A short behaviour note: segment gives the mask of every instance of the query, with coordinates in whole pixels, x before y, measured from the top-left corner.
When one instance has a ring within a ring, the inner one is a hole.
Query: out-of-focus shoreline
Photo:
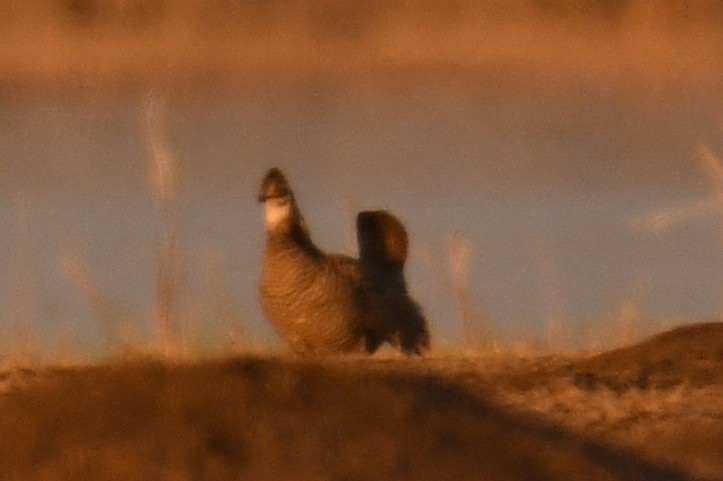
[[[0,8],[0,95],[7,97],[43,94],[109,94],[156,88],[183,93],[257,92],[268,88],[358,90],[382,88],[403,91],[419,84],[498,94],[534,90],[602,89],[644,94],[665,94],[683,89],[716,90],[723,82],[723,8],[714,2],[678,3],[613,2],[604,8],[585,1],[551,2],[464,2],[423,2],[413,8],[398,2],[346,2],[341,6],[319,0],[304,2],[204,2],[205,8],[183,1],[174,3],[158,0],[77,1],[38,2],[9,2]]]

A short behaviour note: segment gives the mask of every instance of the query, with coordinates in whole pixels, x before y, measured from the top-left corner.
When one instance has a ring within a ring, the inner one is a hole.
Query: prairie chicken
[[[418,354],[429,347],[429,335],[426,322],[419,307],[407,294],[403,271],[408,245],[407,233],[400,221],[385,211],[362,212],[357,215],[357,233],[360,255],[359,260],[344,255],[326,254],[314,244],[287,180],[279,169],[271,168],[262,183],[259,201],[264,203],[267,236],[263,262],[260,293],[262,307],[268,320],[295,352],[303,354],[373,353],[386,341],[409,354]]]

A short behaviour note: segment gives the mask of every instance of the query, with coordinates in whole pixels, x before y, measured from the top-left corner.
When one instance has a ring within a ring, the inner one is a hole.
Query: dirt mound
[[[511,413],[462,388],[430,375],[365,369],[354,363],[303,363],[295,360],[247,358],[190,365],[167,365],[156,362],[139,362],[89,368],[59,375],[34,386],[12,391],[0,398],[0,466],[8,479],[62,480],[67,479],[184,479],[207,480],[243,479],[344,480],[382,479],[607,480],[686,480],[681,473],[640,459],[636,455],[583,439],[538,420]]]
[[[687,472],[709,479],[723,480],[723,465],[720,454],[723,449],[723,339],[723,323],[706,323],[683,326],[655,336],[638,344],[589,357],[543,356],[500,365],[482,382],[471,377],[467,384],[478,385],[505,406],[536,415],[573,432],[594,436],[598,440],[620,447],[625,446],[661,462],[674,464]]]
[[[695,387],[723,384],[723,323],[717,322],[682,326],[658,335],[633,346],[607,352],[575,364],[572,368],[577,383],[594,385],[600,383],[617,390],[623,390],[631,388],[645,389],[651,387],[666,389],[684,384]]]

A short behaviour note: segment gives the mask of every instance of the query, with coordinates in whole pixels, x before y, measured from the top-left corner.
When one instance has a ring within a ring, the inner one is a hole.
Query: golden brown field
[[[390,357],[307,360],[284,356],[246,356],[193,362],[149,360],[118,361],[100,365],[61,369],[3,370],[3,394],[0,398],[0,461],[5,479],[63,480],[160,479],[224,480],[229,479],[359,480],[364,479],[637,480],[723,479],[723,402],[723,323],[684,326],[633,346],[593,356],[527,356],[487,354],[409,359]]]

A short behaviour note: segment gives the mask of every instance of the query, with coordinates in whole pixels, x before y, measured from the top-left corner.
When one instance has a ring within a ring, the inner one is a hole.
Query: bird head
[[[262,182],[260,192],[257,200],[265,205],[265,219],[268,233],[289,234],[295,226],[303,226],[303,220],[297,209],[293,193],[284,175],[279,168],[274,167],[268,171]]]

